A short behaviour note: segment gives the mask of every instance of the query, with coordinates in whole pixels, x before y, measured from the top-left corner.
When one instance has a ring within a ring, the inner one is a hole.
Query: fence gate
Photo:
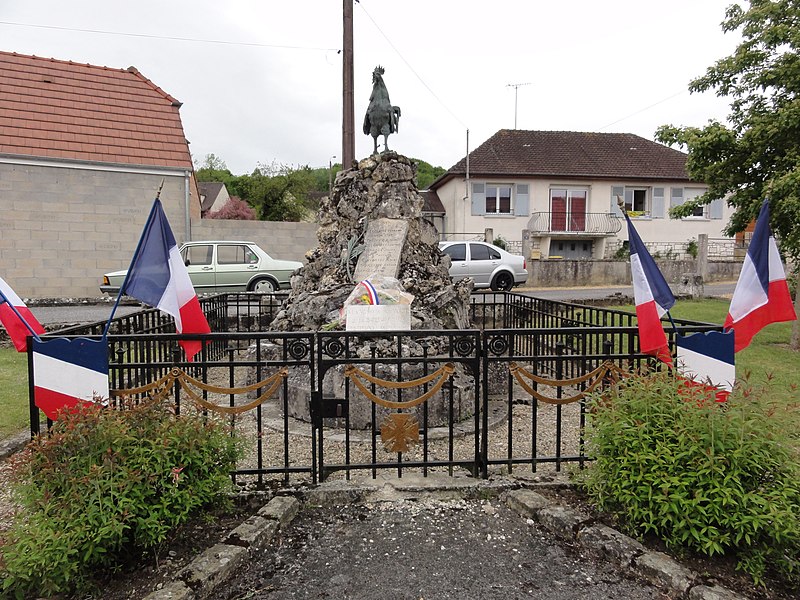
[[[638,352],[638,332],[633,314],[603,308],[566,304],[510,293],[473,296],[472,320],[481,330],[369,332],[272,332],[264,330],[277,305],[238,295],[204,299],[204,308],[218,333],[182,337],[168,330],[173,325],[153,310],[118,319],[108,337],[111,402],[119,408],[148,396],[171,399],[178,414],[190,411],[221,416],[246,444],[246,454],[232,475],[237,483],[261,486],[287,483],[293,478],[316,483],[331,477],[376,477],[379,471],[454,474],[460,472],[486,477],[491,473],[560,471],[567,462],[583,466],[588,457],[583,436],[588,410],[585,395],[627,371],[653,359]],[[177,342],[181,339],[202,339],[203,349],[193,362],[184,361]],[[672,344],[678,334],[719,329],[718,325],[679,321],[669,336]],[[39,432],[39,411],[34,402],[34,370],[29,368],[31,433]],[[99,338],[97,324],[58,333],[57,337]]]
[[[480,440],[481,395],[480,390],[480,331],[406,331],[402,332],[334,332],[318,334],[317,355],[318,384],[310,406],[317,454],[317,471],[323,480],[335,473],[349,479],[355,470],[375,477],[379,469],[393,469],[401,477],[406,470],[412,469],[425,475],[433,471],[443,471],[452,475],[455,469],[463,469],[477,477],[482,470]]]

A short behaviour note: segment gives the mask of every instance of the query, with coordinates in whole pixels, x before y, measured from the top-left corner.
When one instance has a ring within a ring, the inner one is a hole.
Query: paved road
[[[70,306],[30,306],[33,315],[45,326],[50,327],[57,325],[66,325],[90,323],[107,320],[110,316],[113,304],[109,303],[102,304],[85,304]],[[116,316],[123,316],[139,310],[141,306],[119,306],[116,312]]]
[[[108,319],[113,305],[108,302],[100,304],[84,304],[72,306],[32,306],[31,310],[43,325],[48,326],[63,324],[89,323]],[[561,288],[516,288],[516,292],[547,299],[578,302],[589,299],[601,299],[616,295],[620,295],[632,297],[633,291],[631,286],[614,286],[610,287]],[[735,282],[706,284],[704,289],[707,296],[722,296],[732,294]],[[117,316],[122,316],[140,310],[138,306],[120,306],[117,311]]]

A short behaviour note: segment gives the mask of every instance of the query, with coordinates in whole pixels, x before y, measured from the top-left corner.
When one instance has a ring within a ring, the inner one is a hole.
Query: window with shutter
[[[611,196],[610,209],[610,213],[621,217],[622,213],[618,205],[618,197],[623,197],[625,189],[621,186],[613,186],[611,189]]]
[[[683,187],[678,187],[676,188],[671,188],[670,208],[675,208],[673,207],[679,206],[684,203],[683,192]]]
[[[651,218],[665,218],[665,208],[664,187],[653,187],[653,198],[651,214]]]
[[[485,197],[485,183],[472,183],[472,215],[484,215],[485,213],[486,202]]]
[[[709,210],[711,219],[723,219],[723,210],[724,208],[723,199],[719,198],[714,200],[710,203]]]
[[[511,196],[512,186],[509,184],[487,184],[485,188],[485,214],[512,214],[511,207]]]
[[[514,214],[518,216],[528,216],[530,211],[529,205],[530,201],[529,194],[529,184],[518,184],[515,189],[514,210]]]

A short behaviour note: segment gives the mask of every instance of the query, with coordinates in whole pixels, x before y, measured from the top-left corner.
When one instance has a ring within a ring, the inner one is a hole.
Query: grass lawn
[[[1,347],[0,352],[0,440],[20,431],[29,428],[30,421],[28,404],[27,354],[19,353],[12,347]]]
[[[789,349],[792,323],[776,323],[768,326],[756,335],[750,345],[736,356],[737,376],[742,377],[749,374],[751,382],[757,383],[772,379],[771,389],[777,398],[784,398],[789,401],[796,401],[800,393],[796,388],[800,383],[800,353]],[[29,428],[27,357],[24,353],[17,353],[12,347],[0,348],[0,439]],[[723,323],[728,311],[729,301],[717,299],[681,300],[670,310],[674,318],[716,323]],[[633,312],[634,306],[614,307]]]
[[[788,399],[797,399],[800,392],[792,387],[800,385],[800,352],[794,352],[789,347],[793,322],[772,323],[757,333],[748,347],[736,354],[736,371],[739,378],[748,376],[751,383],[759,383],[771,380],[771,389],[776,396]],[[679,300],[670,311],[674,318],[722,324],[726,318],[729,306],[729,300],[715,299],[704,299],[700,300]],[[634,306],[624,306],[618,308],[628,311],[635,311]]]

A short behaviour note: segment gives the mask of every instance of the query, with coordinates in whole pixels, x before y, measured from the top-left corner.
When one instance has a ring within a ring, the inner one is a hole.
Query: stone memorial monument
[[[318,247],[306,254],[306,263],[291,279],[291,292],[270,328],[279,331],[317,331],[325,329],[345,329],[341,316],[343,305],[357,284],[364,279],[387,277],[396,279],[402,289],[413,296],[405,327],[418,330],[466,329],[470,327],[469,300],[472,287],[471,279],[453,283],[449,275],[449,258],[438,250],[438,234],[434,226],[422,216],[423,201],[414,184],[415,166],[408,158],[388,150],[360,161],[357,167],[338,173],[331,195],[323,199],[319,212]],[[289,376],[289,411],[292,416],[308,421],[310,393],[307,375]],[[453,377],[462,419],[470,415],[473,406],[474,390],[470,381],[458,370]],[[366,428],[370,426],[370,402],[357,392],[349,401],[351,428]],[[385,317],[374,312],[364,312],[376,307],[364,306],[357,317],[366,329],[393,329],[382,325]],[[343,393],[344,369],[328,373],[324,382],[326,393],[334,397]],[[446,417],[443,400],[435,397],[428,401],[430,426],[441,424]],[[395,345],[387,342],[379,345],[378,353],[392,353]],[[447,352],[446,348],[434,348],[430,352]]]
[[[355,168],[338,173],[331,196],[322,200],[319,214],[318,247],[306,254],[306,264],[292,277],[290,294],[271,326],[272,330],[287,331],[320,330],[324,328],[344,329],[335,325],[345,301],[358,282],[373,275],[382,275],[396,278],[404,290],[415,297],[411,307],[411,329],[463,329],[469,327],[469,298],[472,283],[463,280],[454,284],[448,274],[449,258],[438,250],[438,234],[434,226],[422,216],[423,199],[418,193],[414,182],[415,167],[409,159],[390,151],[364,159]]]

